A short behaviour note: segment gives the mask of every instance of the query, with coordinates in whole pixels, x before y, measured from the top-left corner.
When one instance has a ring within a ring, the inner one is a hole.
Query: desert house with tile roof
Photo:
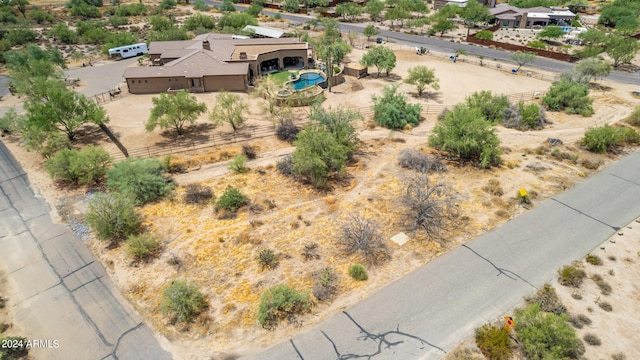
[[[557,7],[548,8],[544,7],[524,8],[519,8],[502,4],[490,9],[490,13],[494,18],[492,21],[504,28],[527,28],[544,27],[548,25],[557,25],[565,27],[570,27],[576,15],[567,8]]]
[[[209,34],[198,35],[194,40],[178,41],[159,41],[149,43],[149,56],[152,66],[132,66],[127,68],[123,74],[130,93],[135,94],[157,93],[187,89],[191,92],[246,91],[255,78],[281,69],[299,69],[308,67],[308,60],[311,56],[309,44],[294,38],[261,38],[253,39],[227,34]]]

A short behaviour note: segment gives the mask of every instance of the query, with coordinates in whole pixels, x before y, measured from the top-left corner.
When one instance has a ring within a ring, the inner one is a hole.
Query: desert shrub
[[[126,239],[127,252],[129,256],[136,260],[145,260],[149,258],[155,254],[161,246],[161,242],[154,234],[148,233],[144,233],[142,234],[129,236],[127,240]]]
[[[208,307],[206,297],[200,291],[195,283],[182,279],[175,279],[167,286],[163,292],[161,310],[172,318],[172,320],[179,323],[183,322],[190,323],[192,319]]]
[[[409,104],[406,95],[397,91],[398,86],[388,86],[383,89],[381,98],[373,94],[372,98],[374,114],[374,119],[377,124],[383,127],[391,129],[404,129],[407,125],[416,126],[419,122],[422,109],[421,105],[417,104]]]
[[[611,152],[616,148],[626,144],[636,144],[640,142],[640,134],[634,129],[618,127],[613,127],[606,124],[604,126],[590,129],[586,132],[582,142],[588,150],[597,153]]]
[[[117,191],[132,197],[137,204],[143,204],[157,199],[166,195],[173,189],[174,185],[162,175],[168,170],[166,166],[161,160],[155,159],[143,159],[127,158],[129,159],[115,163],[112,169],[106,172],[108,189]]]
[[[575,262],[569,266],[565,266],[559,270],[559,277],[558,281],[561,285],[566,286],[578,288],[580,287],[583,281],[587,274],[581,269],[581,263]]]
[[[247,196],[242,193],[238,189],[233,187],[229,187],[220,197],[216,203],[216,210],[226,210],[230,212],[235,212],[241,207],[247,204],[248,200]]]
[[[147,15],[147,9],[145,5],[141,3],[132,3],[130,4],[122,4],[115,9],[115,14],[113,15],[119,16],[126,17],[130,16]]]
[[[247,144],[243,144],[242,147],[242,154],[245,155],[248,160],[252,160],[256,158],[257,156],[256,150],[255,146],[252,146]]]
[[[52,157],[45,162],[45,168],[52,178],[56,180],[63,180],[72,181],[81,184],[88,184],[97,182],[103,179],[112,161],[111,156],[101,147],[90,145],[81,150],[71,149],[63,149],[59,151]]]
[[[304,245],[301,254],[304,260],[313,260],[318,259],[321,257],[318,253],[319,248],[317,243],[313,242]]]
[[[358,254],[364,263],[371,265],[379,265],[387,261],[391,258],[390,254],[390,250],[386,245],[377,225],[374,221],[368,219],[364,219],[358,216],[351,216],[349,220],[342,225],[342,232],[340,237],[338,243],[342,250],[347,255]]]
[[[578,329],[580,329],[591,324],[592,322],[590,318],[589,318],[585,315],[580,314],[575,316],[570,316],[568,322],[573,326]]]
[[[612,360],[626,360],[626,355],[623,353],[616,353],[611,355]]]
[[[29,349],[27,345],[28,340],[24,337],[12,336],[6,337],[0,337],[0,343],[4,345],[0,349],[0,359],[6,360],[23,359],[28,355]],[[12,346],[15,344],[16,346]]]
[[[286,284],[282,284],[266,289],[261,296],[258,311],[258,321],[263,327],[270,328],[274,327],[281,318],[287,318],[291,319],[298,314],[304,313],[310,310],[311,303],[309,294],[306,292],[300,292]]]
[[[99,239],[104,240],[110,239],[113,241],[124,240],[127,236],[136,234],[140,231],[141,225],[141,219],[135,209],[134,200],[124,194],[96,194],[94,198],[89,202],[88,209],[84,219]]]
[[[587,263],[598,266],[603,264],[601,263],[603,263],[601,258],[600,257],[596,255],[588,254],[585,259]]]
[[[256,259],[261,266],[261,270],[268,269],[274,270],[279,264],[279,261],[277,256],[273,250],[269,249],[265,249],[260,251],[256,257]]]
[[[593,100],[588,95],[589,90],[588,85],[564,78],[559,81],[554,82],[542,99],[542,103],[550,110],[555,111],[564,111],[571,114],[579,114],[583,116],[591,116],[594,112],[592,105]]]
[[[487,193],[491,195],[498,196],[502,196],[504,193],[504,191],[500,184],[500,181],[497,179],[489,179],[486,185],[482,187],[482,190]]]
[[[312,294],[320,301],[328,300],[332,299],[335,295],[337,291],[336,280],[337,282],[337,277],[334,271],[330,268],[326,268],[314,274],[315,282],[312,290]]]
[[[398,160],[399,164],[403,167],[422,172],[430,172],[434,171],[441,172],[446,171],[446,166],[441,161],[439,157],[426,154],[418,150],[404,149],[399,153]]]
[[[534,40],[527,43],[527,46],[532,48],[541,49],[546,49],[546,42],[538,39],[539,40]]]
[[[213,193],[211,188],[206,185],[192,183],[187,185],[186,185],[184,194],[183,199],[184,203],[192,205],[204,205],[209,203],[213,197]]]
[[[613,309],[610,303],[606,302],[598,302],[598,306],[602,309],[607,312],[611,312]]]
[[[538,304],[532,304],[516,310],[514,314],[517,334],[524,351],[530,360],[555,359],[576,358],[585,351],[581,342],[577,337],[574,329],[570,327],[567,323],[568,318],[566,314],[558,315],[541,311]]]
[[[162,0],[159,5],[158,8],[164,10],[174,9],[175,8],[177,4],[176,0]]]
[[[522,102],[519,102],[517,107],[521,118],[521,128],[528,129],[538,129],[543,127],[543,125],[546,121],[544,111],[539,105],[534,103],[526,105]]]
[[[281,124],[277,126],[276,131],[277,138],[280,140],[285,141],[292,143],[297,139],[297,135],[300,131],[300,128],[293,123],[294,122],[286,121]]]
[[[494,35],[492,31],[486,30],[482,30],[475,34],[476,38],[480,39],[489,40],[493,40]]]
[[[368,279],[368,275],[363,265],[359,264],[355,264],[351,265],[348,271],[350,277],[357,281],[364,281]]]
[[[548,284],[546,284],[538,290],[534,296],[525,299],[528,304],[538,304],[541,310],[559,315],[567,312],[567,310],[560,300],[554,288]]]
[[[485,119],[494,125],[497,124],[503,120],[505,111],[509,106],[507,95],[495,95],[490,91],[479,91],[481,92],[476,92],[465,98],[465,103],[468,108],[476,108],[480,110]]]
[[[602,163],[601,161],[596,161],[588,159],[584,159],[581,163],[581,165],[587,169],[593,170],[597,170]]]
[[[604,280],[600,275],[595,274],[591,276],[591,278],[596,284],[600,290],[602,295],[610,295],[612,291],[612,289],[611,285]]]
[[[246,166],[246,162],[248,159],[246,155],[244,154],[238,154],[233,158],[228,167],[230,171],[234,172],[235,173],[245,173],[249,170]]]
[[[586,333],[583,338],[586,343],[593,346],[600,346],[602,343],[599,337],[596,335],[592,333]]]
[[[508,360],[511,356],[512,351],[510,346],[511,342],[508,332],[504,329],[495,327],[489,324],[486,324],[475,330],[475,340],[478,347],[489,360]]]
[[[636,127],[640,126],[640,105],[637,105],[634,109],[630,116],[626,119],[626,122],[631,125]]]
[[[200,11],[209,11],[210,9],[210,7],[203,1],[205,0],[196,0],[194,3],[194,9]]]
[[[289,155],[285,155],[281,160],[277,161],[276,165],[276,169],[283,175],[288,176],[293,176],[292,161],[292,157]]]
[[[479,108],[470,108],[462,104],[458,104],[451,110],[446,112],[442,118],[435,126],[429,138],[429,145],[434,147],[442,151],[448,152],[455,156],[459,156],[463,160],[471,160],[477,162],[478,166],[482,168],[488,168],[494,165],[499,165],[501,161],[500,157],[501,151],[499,148],[500,141],[495,132],[495,127],[485,119],[485,116]]]

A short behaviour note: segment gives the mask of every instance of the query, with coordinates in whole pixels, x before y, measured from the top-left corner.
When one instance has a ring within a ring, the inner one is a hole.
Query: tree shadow
[[[353,353],[342,353],[334,341],[323,331],[320,331],[326,339],[330,342],[336,355],[338,360],[357,359],[371,359],[382,354],[384,350],[403,344],[405,340],[392,341],[387,338],[391,336],[397,336],[406,338],[408,340],[413,340],[419,342],[421,345],[420,349],[424,349],[426,345],[435,348],[444,354],[448,353],[445,350],[419,337],[399,330],[399,325],[394,330],[378,333],[373,333],[368,331],[362,326],[349,314],[345,311],[341,312],[359,329],[362,336],[358,338],[358,340],[365,341],[371,341],[375,344],[377,344],[377,348],[374,352],[370,353],[357,354]]]
[[[413,92],[411,93],[414,98],[419,99],[426,100],[430,100],[434,101],[439,104],[442,104],[442,93],[440,92],[431,91],[425,90],[422,95],[423,96],[419,96],[417,92]]]
[[[95,144],[101,141],[111,141],[104,132],[98,126],[94,125],[87,124],[78,129],[75,133],[74,143],[85,145]]]
[[[215,129],[216,126],[212,123],[197,123],[199,124],[192,125],[185,127],[182,135],[178,135],[175,129],[170,129],[162,131],[160,134],[166,140],[155,143],[157,145],[161,146],[165,146],[171,143],[175,143],[176,141],[183,142],[204,142],[208,141],[210,137],[207,133]]]

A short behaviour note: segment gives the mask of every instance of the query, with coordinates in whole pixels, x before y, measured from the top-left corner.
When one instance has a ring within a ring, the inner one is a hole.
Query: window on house
[[[502,26],[506,27],[509,26],[509,21],[503,21]]]

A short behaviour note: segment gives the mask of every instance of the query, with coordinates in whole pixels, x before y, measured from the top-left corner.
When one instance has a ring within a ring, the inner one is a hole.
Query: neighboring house
[[[489,10],[494,18],[492,22],[498,24],[504,28],[523,28],[544,27],[548,25],[556,25],[570,27],[572,22],[575,18],[575,14],[570,11],[566,8],[555,7],[549,8],[542,7],[526,8],[519,8],[507,5],[501,5]]]
[[[187,89],[192,92],[211,92],[223,90],[232,91],[246,91],[255,78],[271,72],[287,68],[307,68],[310,51],[308,43],[302,42],[295,38],[272,39],[268,38],[253,39],[227,34],[203,34],[197,36],[194,40],[150,42],[149,47],[149,57],[153,65],[146,67],[135,66],[127,68],[124,74],[130,93],[134,94],[157,93]]]

